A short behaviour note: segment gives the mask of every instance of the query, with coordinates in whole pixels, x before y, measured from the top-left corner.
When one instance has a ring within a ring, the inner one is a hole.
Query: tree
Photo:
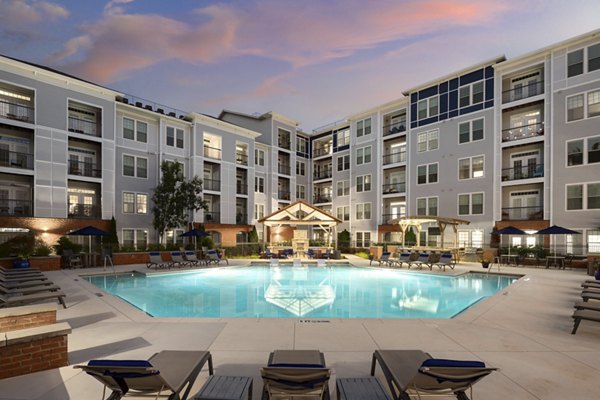
[[[348,252],[350,248],[351,234],[345,228],[343,231],[339,232],[337,236],[338,244],[338,249],[342,252]]]
[[[117,232],[117,226],[115,218],[114,219],[114,215],[111,220],[110,225],[109,231],[110,235],[104,238],[103,241],[104,245],[105,245],[113,251],[118,251],[119,247],[119,244]]]
[[[412,227],[408,227],[410,228],[406,231],[405,240],[405,244],[408,245],[413,246],[416,244],[417,240],[416,235],[413,231]]]
[[[153,226],[157,230],[160,240],[166,230],[183,226],[188,223],[192,213],[201,209],[207,209],[206,203],[200,195],[202,188],[202,180],[197,176],[189,180],[184,179],[181,164],[172,162],[164,161],[161,165],[162,178],[158,186],[154,189],[154,193],[152,197],[153,204]]]
[[[258,233],[256,229],[256,226],[253,226],[253,229],[249,232],[248,237],[248,241],[252,243],[257,243],[259,242],[259,238]]]

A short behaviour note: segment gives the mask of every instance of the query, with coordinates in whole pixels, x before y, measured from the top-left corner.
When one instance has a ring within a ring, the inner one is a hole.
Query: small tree
[[[253,226],[252,230],[249,232],[248,237],[248,241],[251,243],[258,243],[259,241],[259,239],[257,231],[255,226]]]
[[[165,231],[170,228],[174,228],[186,225],[189,221],[189,218],[192,213],[200,209],[207,209],[206,203],[200,195],[202,188],[202,180],[197,176],[190,180],[185,180],[180,164],[166,161],[161,164],[162,177],[161,181],[154,191],[152,199],[154,205],[152,209],[153,215],[153,225],[159,235],[159,240],[161,240]]]
[[[338,249],[342,252],[346,253],[348,252],[350,248],[351,234],[345,228],[343,231],[338,233],[337,237],[338,243]]]
[[[416,244],[417,240],[416,235],[413,231],[412,227],[408,227],[410,228],[406,231],[405,238],[405,244],[408,245],[413,246]]]
[[[119,242],[117,232],[116,220],[115,220],[114,216],[113,216],[110,223],[109,231],[110,235],[105,237],[102,242],[109,248],[113,251],[118,251],[119,246]]]

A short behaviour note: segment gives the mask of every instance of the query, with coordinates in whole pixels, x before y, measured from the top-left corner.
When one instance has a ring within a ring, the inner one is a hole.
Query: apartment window
[[[371,219],[371,203],[358,203],[356,206],[356,219],[359,220],[366,220]]]
[[[265,164],[265,153],[264,151],[259,149],[255,149],[255,165],[260,166],[264,166]]]
[[[342,207],[337,207],[336,212],[337,210],[337,218],[343,221],[349,221],[350,219],[349,212],[349,206],[340,206]]]
[[[434,183],[438,182],[438,163],[434,163],[430,164],[421,165],[417,166],[417,184],[427,184]]]
[[[305,199],[305,186],[303,185],[296,185],[296,198],[299,199]]]
[[[307,142],[305,138],[297,137],[296,140],[296,148],[297,152],[304,154],[307,154]]]
[[[365,136],[371,134],[371,118],[366,118],[368,119],[361,120],[357,122],[357,135],[355,136],[360,137]]]
[[[584,55],[584,51],[585,50],[581,49],[567,54],[567,63],[568,77],[571,77],[583,74],[584,70],[584,66],[583,59]]]
[[[568,53],[567,58],[567,69],[568,77],[572,77],[596,70],[600,69],[600,43],[588,47],[584,49],[581,49]]]
[[[348,155],[343,155],[345,156],[341,156],[337,157],[337,171],[342,171],[351,169],[350,168],[350,156]]]
[[[583,189],[584,185],[581,184],[577,185],[567,185],[567,210],[583,210]]]
[[[458,199],[458,215],[483,215],[483,193],[471,193],[467,194],[459,194]]]
[[[580,165],[600,163],[600,136],[587,138],[587,140],[581,139],[574,140],[567,142],[567,166],[576,166]]]
[[[184,133],[183,129],[179,129],[171,127],[166,127],[167,133],[167,143],[166,141],[167,146],[175,147],[183,149],[184,147],[184,141],[183,137]]]
[[[147,160],[146,158],[123,155],[123,175],[126,176],[142,178],[147,178]]]
[[[336,134],[337,140],[337,147],[345,146],[350,144],[350,132],[349,128],[346,128],[346,129],[338,131]]]
[[[588,72],[589,72],[600,69],[600,43],[587,47],[588,53],[587,62],[588,68]]]
[[[587,162],[588,164],[600,162],[600,136],[587,139]]]
[[[301,176],[305,176],[306,172],[306,165],[304,162],[296,161],[296,175]]]
[[[468,231],[458,231],[458,246],[459,248],[470,247],[470,239],[469,241],[470,236],[470,232]]]
[[[584,97],[583,93],[578,95],[572,96],[567,98],[567,121],[569,122],[584,119]]]
[[[483,231],[481,230],[476,230],[472,232],[471,245],[476,248],[482,248],[483,246]]]
[[[360,148],[356,150],[356,164],[358,165],[367,164],[371,162],[371,146],[367,146],[367,147]]]
[[[479,119],[475,120],[469,121],[459,124],[459,144],[471,142],[481,140],[484,138],[484,119]]]
[[[596,91],[589,92],[587,96],[587,117],[589,118],[594,117],[600,115],[600,90],[596,90]]]
[[[174,245],[176,246],[183,245],[183,238],[181,235],[184,231],[180,229],[171,229],[173,230],[169,230],[165,231],[165,243],[168,245]]]
[[[435,130],[424,132],[419,133],[417,136],[417,151],[422,152],[434,150],[438,149],[439,141],[439,130],[435,128]]]
[[[127,118],[123,118],[123,137],[124,139],[135,140],[135,121],[132,119]]]
[[[141,229],[122,229],[122,245],[125,247],[134,248],[139,250],[146,249],[148,240],[148,234],[147,230]]]
[[[349,182],[350,181],[347,180],[343,181],[339,181],[336,183],[337,187],[337,196],[346,196],[350,194],[350,187]]]
[[[459,170],[459,180],[468,179],[480,178],[484,176],[484,156],[477,156],[475,157],[466,158],[458,160]]]
[[[147,214],[148,196],[147,194],[140,193],[136,193],[136,213],[139,214]]]
[[[265,180],[264,177],[261,177],[255,176],[255,192],[260,193],[265,193],[264,184]]]
[[[484,88],[483,81],[479,81],[470,85],[464,86],[459,89],[459,104],[460,108],[483,102],[484,96]]]
[[[370,247],[371,243],[370,242],[370,236],[371,238],[370,232],[356,232],[356,244],[355,242],[356,247],[361,248],[366,248]]]
[[[566,185],[567,203],[567,210],[596,210],[600,209],[600,182],[595,182],[591,183],[570,185]]]
[[[371,190],[371,175],[366,175],[362,176],[357,176],[356,179],[356,191],[359,192],[366,192]]]
[[[588,183],[587,186],[587,209],[600,209],[600,183]]]
[[[144,122],[138,121],[128,118],[123,117],[123,138],[126,139],[139,141],[137,142],[147,143],[147,124]]]
[[[434,96],[426,99],[420,100],[417,105],[418,113],[418,118],[419,120],[438,115],[438,96]]]
[[[260,204],[256,203],[254,206],[254,215],[256,220],[262,219],[264,216],[264,204]]]
[[[583,165],[583,159],[584,151],[583,153],[584,140],[575,140],[567,142],[567,165],[572,166]]]
[[[123,195],[123,213],[134,213],[135,207],[135,194],[130,192],[124,192]]]
[[[424,215],[437,216],[438,201],[437,197],[427,197],[425,198],[417,198],[417,215]]]

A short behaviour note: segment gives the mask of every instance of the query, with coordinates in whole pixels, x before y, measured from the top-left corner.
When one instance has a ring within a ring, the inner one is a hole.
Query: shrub
[[[64,250],[72,250],[74,254],[75,253],[80,253],[82,249],[82,246],[78,244],[73,242],[68,238],[66,236],[62,236],[58,241],[56,245],[53,246],[54,250],[57,255],[62,255]]]
[[[350,234],[345,228],[343,231],[338,233],[338,249],[342,252],[348,252],[350,248],[351,235]]]

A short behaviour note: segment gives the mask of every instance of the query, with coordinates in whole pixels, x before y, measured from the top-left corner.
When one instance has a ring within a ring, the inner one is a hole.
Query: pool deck
[[[591,400],[600,398],[600,324],[587,321],[582,322],[576,335],[571,335],[573,303],[579,299],[581,281],[589,278],[583,270],[566,270],[504,267],[501,272],[526,275],[516,283],[451,320],[415,319],[394,320],[390,319],[322,320],[298,319],[240,319],[152,318],[131,305],[110,296],[98,296],[99,290],[79,277],[95,270],[65,270],[47,273],[50,279],[60,286],[67,295],[67,309],[60,308],[57,313],[58,322],[68,322],[74,330],[69,337],[69,361],[72,366],[96,358],[135,358],[144,359],[161,350],[210,350],[215,364],[215,373],[223,375],[245,375],[254,377],[254,398],[259,398],[262,385],[258,368],[265,365],[269,352],[275,349],[318,349],[324,352],[327,364],[333,371],[330,387],[335,398],[335,377],[364,377],[369,375],[372,352],[376,349],[422,349],[436,357],[466,359],[480,359],[489,365],[500,369],[474,386],[474,399],[496,400],[505,399],[542,400],[565,399]],[[84,373],[69,366],[63,368],[0,380],[0,400],[32,399],[56,400],[73,399],[102,399],[102,385]],[[483,271],[478,263],[464,263],[446,274],[470,270]],[[191,393],[196,393],[209,375],[205,368],[195,383]],[[118,266],[117,271],[144,270],[145,266]],[[354,265],[368,265],[368,261],[352,259]],[[230,260],[230,264],[247,264],[247,261]],[[376,373],[384,383],[379,367]]]

